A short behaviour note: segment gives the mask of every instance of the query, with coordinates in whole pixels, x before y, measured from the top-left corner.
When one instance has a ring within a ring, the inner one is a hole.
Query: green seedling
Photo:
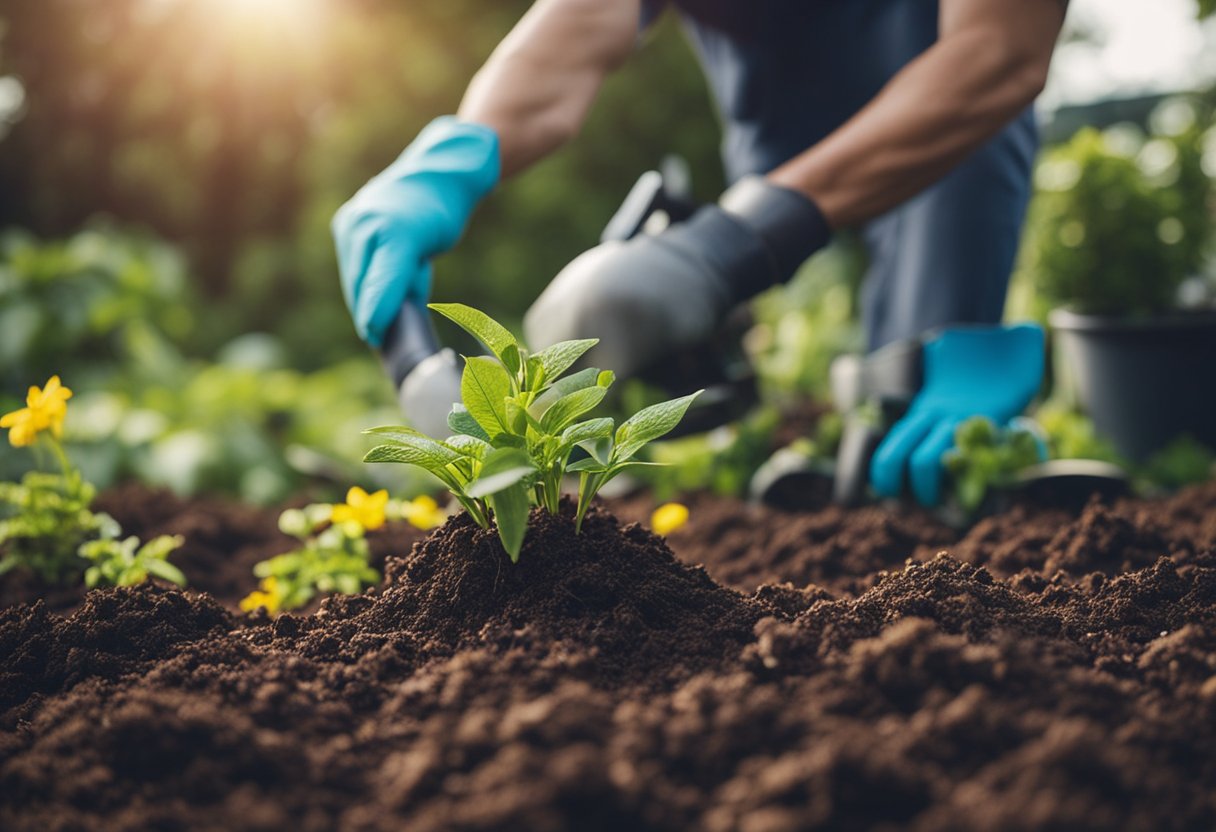
[[[81,546],[92,540],[116,538],[121,531],[116,521],[107,514],[89,510],[96,490],[73,469],[64,473],[28,472],[19,483],[0,481],[0,502],[8,516],[0,521],[0,575],[15,569],[26,569],[46,583],[64,583],[80,575],[87,563],[80,555]]]
[[[82,557],[94,564],[85,571],[85,584],[90,588],[103,584],[113,586],[131,586],[145,582],[151,575],[185,587],[186,581],[183,572],[167,560],[170,553],[182,545],[184,541],[181,536],[162,535],[141,546],[138,537],[130,536],[122,540],[107,538],[87,542],[80,547],[79,552]]]
[[[982,504],[990,489],[1012,485],[1017,472],[1040,461],[1040,440],[1032,431],[1021,427],[1002,428],[986,417],[978,416],[969,419],[960,424],[956,431],[954,448],[946,453],[943,459],[952,477],[954,498],[966,511],[975,512]]]
[[[486,346],[492,354],[467,357],[461,383],[462,402],[455,405],[447,421],[454,434],[440,441],[407,427],[380,427],[365,431],[383,442],[366,454],[365,462],[398,462],[422,467],[438,478],[480,526],[489,529],[492,516],[504,547],[513,561],[517,561],[525,537],[530,506],[537,505],[554,514],[558,513],[563,476],[578,473],[579,481],[575,526],[578,533],[593,498],[606,483],[631,468],[653,464],[635,458],[644,445],[668,433],[678,424],[699,392],[645,408],[617,426],[611,417],[587,418],[605,397],[615,378],[611,371],[589,368],[567,375],[571,367],[598,342],[594,339],[560,342],[533,354],[500,324],[476,309],[460,304],[430,304],[431,309],[455,322]],[[573,461],[577,448],[585,455]]]
[[[298,608],[306,604],[319,593],[357,594],[366,587],[380,582],[380,574],[369,565],[370,553],[363,524],[353,520],[333,522],[333,506],[328,504],[312,504],[303,509],[289,509],[280,516],[279,526],[284,533],[297,538],[302,544],[297,548],[256,564],[253,573],[261,579],[259,589],[242,600],[240,607],[248,612],[263,606],[271,613]],[[381,509],[380,523],[384,515]]]
[[[60,441],[69,398],[74,394],[55,375],[42,387],[30,387],[25,407],[0,416],[0,427],[9,429],[9,442],[15,447],[40,445],[49,449],[59,462],[60,473],[30,472],[18,483],[0,481],[0,575],[14,569],[26,569],[47,583],[64,583],[84,573],[86,585],[91,588],[101,583],[124,586],[140,583],[153,574],[184,586],[185,576],[166,560],[168,553],[181,544],[180,538],[161,537],[140,548],[138,538],[131,537],[119,542],[120,526],[108,515],[90,509],[96,490],[70,461]]]

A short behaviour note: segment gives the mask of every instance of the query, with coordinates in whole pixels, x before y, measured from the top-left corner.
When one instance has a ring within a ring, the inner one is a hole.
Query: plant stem
[[[453,494],[474,520],[482,529],[489,529],[490,525],[486,512],[476,500],[460,494],[453,491]]]
[[[598,475],[581,472],[578,503],[575,520],[575,533],[580,534],[583,520],[593,498],[598,488]]]

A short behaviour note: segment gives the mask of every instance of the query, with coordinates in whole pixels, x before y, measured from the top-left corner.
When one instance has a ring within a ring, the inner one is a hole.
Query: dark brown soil
[[[327,601],[312,615],[235,616],[225,578],[213,584],[223,601],[157,586],[94,592],[65,617],[38,603],[0,610],[0,829],[699,829],[759,832],[801,829],[1216,829],[1216,484],[1161,500],[1089,505],[1080,515],[1017,508],[960,536],[920,514],[833,508],[792,516],[711,497],[691,498],[692,521],[665,542],[600,510],[577,538],[568,517],[539,518],[515,567],[489,535],[459,516],[388,566],[381,590]],[[275,546],[272,517],[225,507],[202,540],[197,559]],[[171,528],[173,511],[150,510],[142,522],[133,509],[123,522]],[[617,504],[622,516],[643,517],[652,507],[638,499]]]

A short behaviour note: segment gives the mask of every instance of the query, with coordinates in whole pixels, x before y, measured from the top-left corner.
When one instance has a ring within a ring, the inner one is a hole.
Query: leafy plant
[[[492,354],[466,358],[461,387],[462,403],[455,405],[447,421],[454,434],[441,441],[407,427],[379,427],[366,432],[384,442],[365,455],[366,462],[398,462],[422,467],[438,477],[477,523],[487,529],[492,515],[504,547],[513,561],[517,561],[526,532],[531,504],[558,514],[563,476],[570,472],[579,474],[576,533],[596,493],[613,478],[632,467],[652,464],[635,458],[644,445],[675,428],[699,392],[645,408],[617,426],[611,417],[584,418],[602,402],[615,379],[612,371],[590,368],[564,375],[598,341],[591,339],[560,342],[531,355],[505,328],[482,312],[461,304],[430,304],[430,308],[455,322],[485,345]],[[572,462],[576,449],[586,455]]]
[[[1054,459],[1088,459],[1123,464],[1118,455],[1110,444],[1098,435],[1091,419],[1071,409],[1055,406],[1047,406],[1035,412],[1035,421],[1046,434],[1050,456]]]
[[[87,542],[80,547],[79,554],[93,564],[85,572],[85,585],[92,588],[102,583],[113,586],[129,586],[143,583],[150,576],[158,577],[184,587],[186,582],[183,572],[167,560],[170,553],[182,545],[184,541],[181,536],[162,535],[141,546],[138,537],[130,536],[121,541],[109,537]]]
[[[1018,472],[1041,461],[1043,455],[1040,437],[1029,429],[1021,426],[999,427],[990,419],[978,415],[965,421],[956,429],[955,447],[946,453],[943,459],[952,477],[954,498],[968,513],[978,510],[991,488],[1010,485]]]
[[[90,508],[96,490],[70,462],[59,440],[72,392],[55,374],[43,387],[30,387],[25,407],[0,416],[0,427],[9,429],[9,442],[16,448],[41,443],[50,449],[62,468],[60,473],[28,472],[20,483],[0,482],[0,504],[8,505],[7,515],[0,522],[0,574],[23,567],[47,582],[64,582],[80,572],[90,560],[94,565],[85,570],[85,582],[91,588],[101,582],[124,586],[143,582],[151,573],[184,586],[185,576],[165,559],[182,540],[163,536],[138,549],[139,541],[135,536],[119,542],[120,527],[108,514],[92,512]]]
[[[1126,126],[1102,132],[1089,128],[1079,131],[1069,142],[1047,153],[1036,174],[1038,189],[1031,211],[1023,259],[1039,295],[1051,305],[1068,304],[1085,313],[1123,315],[1159,312],[1173,306],[1181,282],[1200,268],[1213,231],[1209,203],[1213,185],[1204,170],[1204,134],[1198,117],[1192,113],[1191,126],[1168,135],[1159,134],[1146,138]],[[1190,106],[1188,102],[1174,101],[1167,106]]]
[[[121,532],[118,524],[107,514],[89,510],[96,491],[92,485],[81,478],[77,472],[55,473],[32,471],[25,475],[20,483],[0,482],[0,503],[7,507],[8,516],[0,521],[0,575],[19,568],[29,570],[46,583],[62,583],[79,574],[86,564],[79,553],[81,546],[96,538],[114,538]]]
[[[261,579],[260,588],[242,600],[241,607],[248,612],[262,606],[272,613],[305,605],[318,593],[356,594],[379,581],[379,573],[369,565],[370,551],[365,536],[367,530],[382,527],[389,512],[401,516],[401,509],[391,510],[385,490],[369,495],[357,487],[349,490],[346,504],[313,504],[301,509],[288,509],[280,515],[279,525],[281,532],[299,539],[300,547],[255,564],[254,574]]]

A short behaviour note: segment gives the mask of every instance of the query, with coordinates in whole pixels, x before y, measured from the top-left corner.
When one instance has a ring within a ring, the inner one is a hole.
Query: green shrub
[[[1203,169],[1203,133],[1195,123],[1175,135],[1155,135],[1146,140],[1131,128],[1116,128],[1103,132],[1085,128],[1065,144],[1048,152],[1037,170],[1038,193],[1031,206],[1024,265],[1031,271],[1037,292],[1048,304],[1069,306],[1086,313],[1120,315],[1155,313],[1173,306],[1180,283],[1200,268],[1213,228],[1207,203],[1213,188]]]

